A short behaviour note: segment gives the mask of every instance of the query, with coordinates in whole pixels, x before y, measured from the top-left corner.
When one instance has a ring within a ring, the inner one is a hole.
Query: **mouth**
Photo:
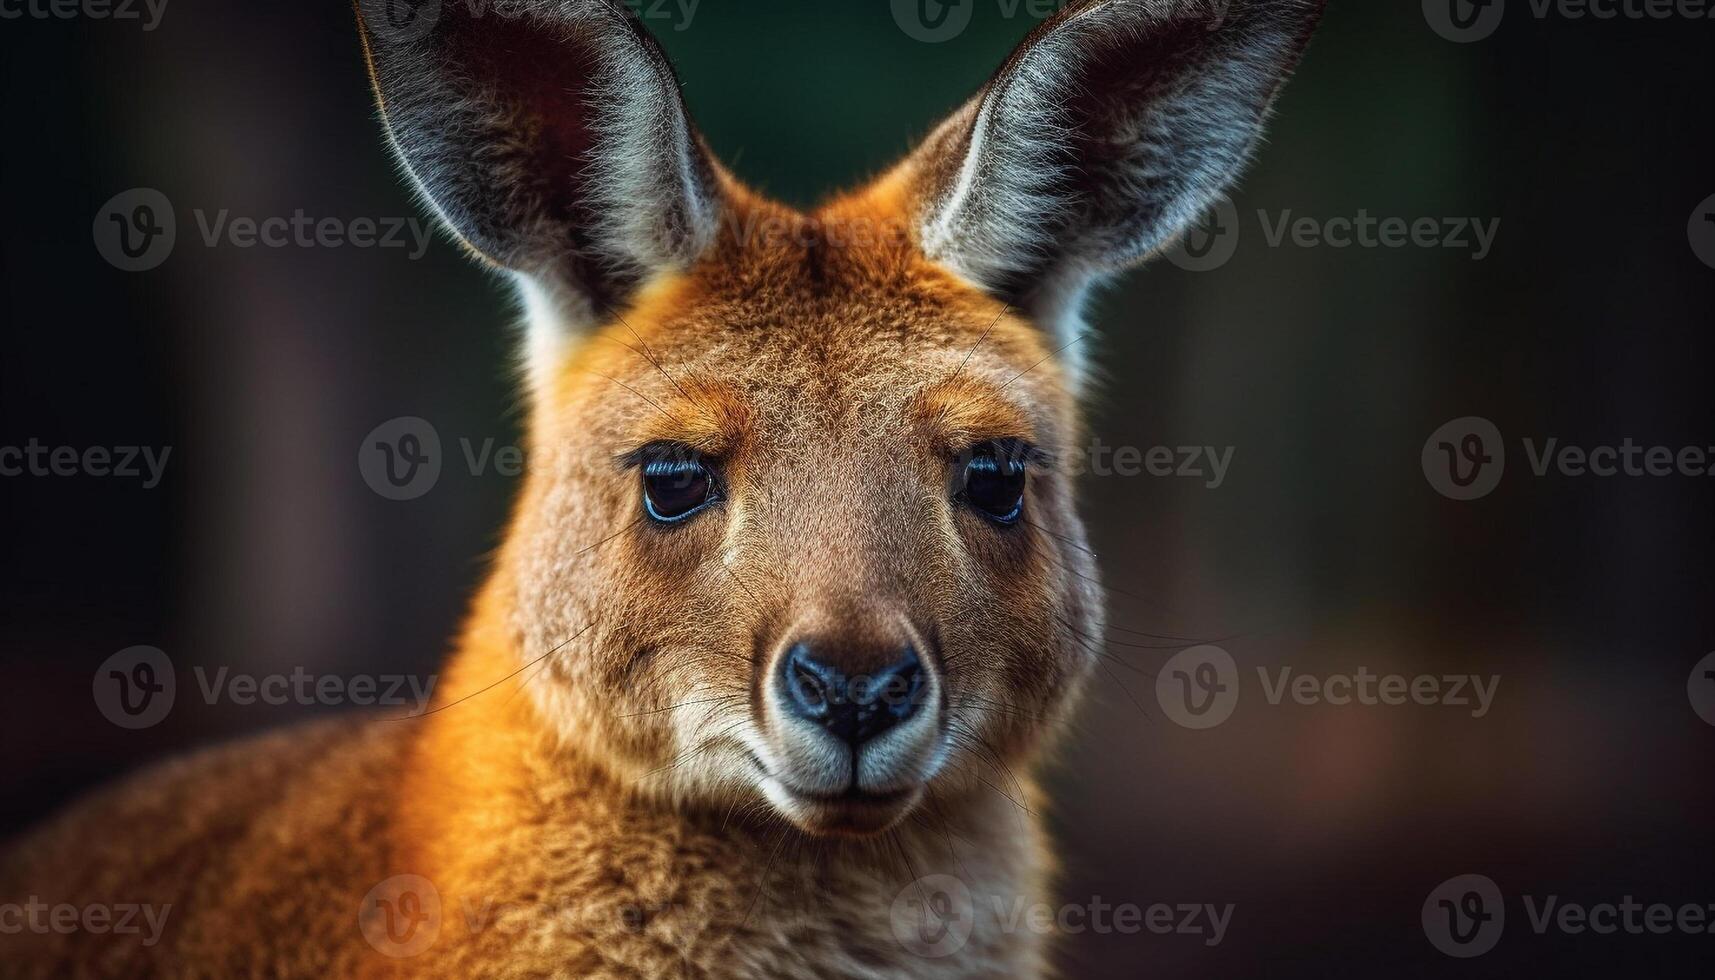
[[[836,794],[815,793],[792,788],[778,779],[771,778],[764,783],[764,791],[783,815],[805,832],[830,836],[864,837],[884,832],[899,822],[915,805],[924,793],[921,785],[899,790],[879,793],[859,790],[855,786]]]
[[[866,837],[882,833],[894,826],[917,804],[924,794],[924,785],[917,784],[886,791],[865,791],[852,784],[842,791],[830,793],[800,788],[773,774],[752,754],[747,753],[749,761],[756,771],[760,788],[774,808],[800,830],[813,835],[841,837]]]

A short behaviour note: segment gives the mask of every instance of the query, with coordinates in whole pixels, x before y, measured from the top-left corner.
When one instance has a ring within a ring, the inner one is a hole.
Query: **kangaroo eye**
[[[1022,515],[1024,489],[1026,482],[1026,460],[1023,446],[1014,440],[982,443],[975,447],[964,463],[963,485],[957,496],[988,519],[1002,525],[1013,525]]]
[[[644,461],[642,467],[643,492],[645,509],[651,518],[662,523],[675,523],[684,520],[719,499],[718,485],[712,473],[700,458],[682,449],[677,452],[667,450]]]

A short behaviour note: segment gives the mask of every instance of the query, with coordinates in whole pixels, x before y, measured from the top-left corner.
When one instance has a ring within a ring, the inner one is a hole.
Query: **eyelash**
[[[639,469],[642,505],[648,518],[659,525],[670,526],[685,522],[725,497],[715,463],[686,445],[668,442],[650,443],[620,458],[621,466]],[[673,490],[686,490],[694,482],[704,483],[702,497],[694,502],[687,499],[672,499]]]

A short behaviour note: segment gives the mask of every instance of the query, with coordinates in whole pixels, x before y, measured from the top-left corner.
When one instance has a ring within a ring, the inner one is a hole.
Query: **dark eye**
[[[688,449],[671,447],[656,451],[643,461],[642,474],[645,509],[651,518],[661,523],[675,523],[686,519],[719,498],[717,481],[701,458]]]
[[[1026,482],[1026,459],[1022,444],[1010,440],[978,444],[964,462],[963,485],[957,496],[989,519],[1001,525],[1012,525],[1020,519],[1023,506],[1023,494]]]

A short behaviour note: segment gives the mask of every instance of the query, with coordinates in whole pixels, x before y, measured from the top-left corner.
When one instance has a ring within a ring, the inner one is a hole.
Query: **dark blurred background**
[[[1070,936],[1062,948],[1067,976],[1708,975],[1715,935],[1535,935],[1517,898],[1715,904],[1715,729],[1694,712],[1687,676],[1715,646],[1715,477],[1534,477],[1521,444],[1715,446],[1709,375],[1715,364],[1715,250],[1700,258],[1690,237],[1715,194],[1715,20],[1541,17],[1517,0],[1489,38],[1455,44],[1416,2],[1337,0],[1235,201],[1239,230],[1230,262],[1198,273],[1161,260],[1103,295],[1092,314],[1105,381],[1091,400],[1091,432],[1106,445],[1233,447],[1226,479],[1089,476],[1085,508],[1120,628],[1223,640],[1245,679],[1232,720],[1206,731],[1177,725],[1157,701],[1153,676],[1173,652],[1123,629],[1052,777],[1065,902],[1235,904],[1224,942],[1150,933]],[[439,236],[414,260],[412,248],[246,248],[203,244],[195,215],[424,218],[385,153],[346,5],[171,0],[156,24],[82,17],[1,19],[0,445],[172,447],[160,485],[113,477],[0,476],[5,541],[0,547],[0,831],[15,832],[99,782],[180,750],[336,708],[201,703],[189,669],[432,674],[503,524],[514,480],[452,464],[459,439],[517,443],[508,295]],[[651,2],[650,25],[676,61],[692,110],[717,151],[745,180],[800,205],[880,170],[979,84],[1042,12],[1021,0],[963,0],[969,27],[933,44],[903,26],[898,3],[703,0],[690,9]],[[1485,718],[1455,707],[1268,704],[1255,669],[1499,676],[1498,695]],[[1270,246],[1265,223],[1358,216],[1376,217],[1499,220],[1493,248]],[[1465,872],[1491,876],[1508,897],[1506,936],[1485,957],[1452,960],[1427,941],[1419,910],[1438,883]],[[162,724],[132,732],[108,723],[90,693],[97,665],[138,643],[164,648],[180,670],[179,705]],[[356,465],[364,434],[399,415],[430,420],[450,460],[432,491],[406,502],[373,493]],[[1431,431],[1463,415],[1490,419],[1506,441],[1506,476],[1481,500],[1449,500],[1426,479],[1419,455]],[[177,213],[177,244],[158,269],[127,273],[106,262],[94,243],[106,201],[138,186],[160,190]]]

